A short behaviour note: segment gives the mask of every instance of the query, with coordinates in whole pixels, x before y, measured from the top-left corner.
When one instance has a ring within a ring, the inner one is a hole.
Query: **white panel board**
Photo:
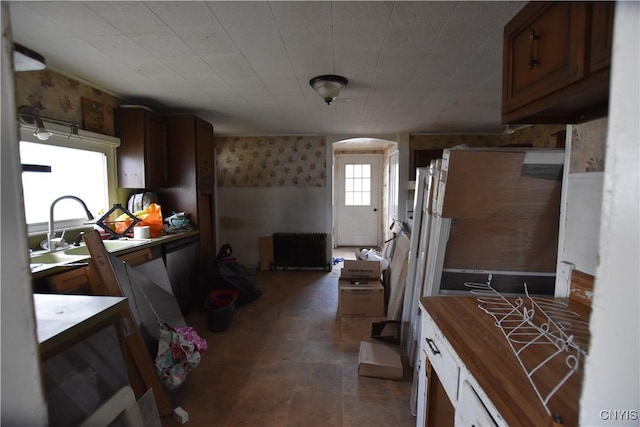
[[[590,172],[588,173],[573,173],[569,175],[568,180],[564,244],[563,253],[559,256],[559,261],[569,262],[575,265],[575,269],[595,276],[598,259],[598,237],[602,202],[603,172]]]
[[[257,266],[259,261],[258,244],[258,237],[271,235],[275,232],[317,232],[332,233],[328,228],[327,208],[330,204],[326,187],[311,188],[283,187],[221,187],[217,189],[219,232],[217,239],[219,245],[229,243],[233,248],[233,256],[246,266]]]

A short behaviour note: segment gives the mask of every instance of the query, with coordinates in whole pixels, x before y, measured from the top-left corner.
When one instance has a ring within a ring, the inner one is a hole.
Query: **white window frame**
[[[120,145],[120,138],[82,130],[78,130],[77,135],[71,133],[71,127],[69,126],[48,122],[44,119],[46,129],[51,132],[50,137],[44,141],[37,138],[34,134],[36,127],[24,124],[19,124],[19,133],[20,141],[24,141],[68,148],[104,153],[106,157],[107,167],[107,178],[109,207],[118,202],[117,159],[117,149]],[[48,223],[36,223],[34,224],[27,224],[27,230],[29,234],[47,231]],[[60,221],[61,228],[77,225],[73,223],[65,224],[64,221]]]

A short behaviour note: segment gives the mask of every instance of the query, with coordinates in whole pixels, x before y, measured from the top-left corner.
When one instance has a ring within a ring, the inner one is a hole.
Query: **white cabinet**
[[[460,426],[470,426],[497,427],[496,423],[484,404],[468,380],[464,380],[461,384],[460,389],[459,403],[456,408],[455,415],[455,425]]]
[[[455,354],[453,350],[445,338],[427,313],[422,314],[421,343],[425,354],[436,373],[450,401],[454,404],[458,399],[458,386],[460,371],[459,365],[452,354]]]
[[[420,344],[424,374],[419,377],[419,389],[424,395],[421,414],[418,420],[418,426],[505,426],[552,425],[552,414],[562,417],[565,426],[578,425],[578,416],[581,381],[581,374],[566,378],[567,370],[564,356],[540,366],[542,360],[549,360],[549,354],[557,353],[554,349],[540,345],[531,346],[528,352],[520,352],[516,355],[503,330],[496,325],[495,319],[479,307],[480,302],[477,296],[433,296],[420,298],[421,327]],[[589,313],[567,299],[557,299],[545,303],[565,306],[586,325]],[[527,375],[532,366],[536,369],[533,380]],[[552,396],[548,392],[552,386],[555,390]],[[571,330],[578,336],[578,327]],[[548,399],[543,403],[541,395]]]
[[[471,426],[496,427],[500,425],[505,425],[494,407],[466,368],[464,364],[435,322],[424,308],[420,307],[421,320],[422,324],[420,339],[420,364],[419,371],[417,416],[416,423],[417,427],[430,426]],[[439,394],[441,396],[430,396],[430,393]],[[442,389],[447,401],[443,401]]]

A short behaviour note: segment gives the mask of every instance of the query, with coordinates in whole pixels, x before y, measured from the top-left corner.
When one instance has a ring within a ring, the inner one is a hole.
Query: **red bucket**
[[[239,295],[238,291],[234,289],[216,289],[218,290],[213,290],[208,293],[207,298],[208,305],[210,308],[217,309],[222,308],[230,304],[234,304]]]

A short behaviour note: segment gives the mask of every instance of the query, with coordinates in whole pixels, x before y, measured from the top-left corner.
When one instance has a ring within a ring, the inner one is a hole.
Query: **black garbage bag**
[[[210,269],[211,282],[210,283],[211,289],[235,289],[240,293],[235,303],[236,306],[241,306],[249,303],[261,296],[262,292],[254,282],[248,270],[232,256],[232,249],[231,245],[227,243],[221,247],[214,262],[211,264]]]

